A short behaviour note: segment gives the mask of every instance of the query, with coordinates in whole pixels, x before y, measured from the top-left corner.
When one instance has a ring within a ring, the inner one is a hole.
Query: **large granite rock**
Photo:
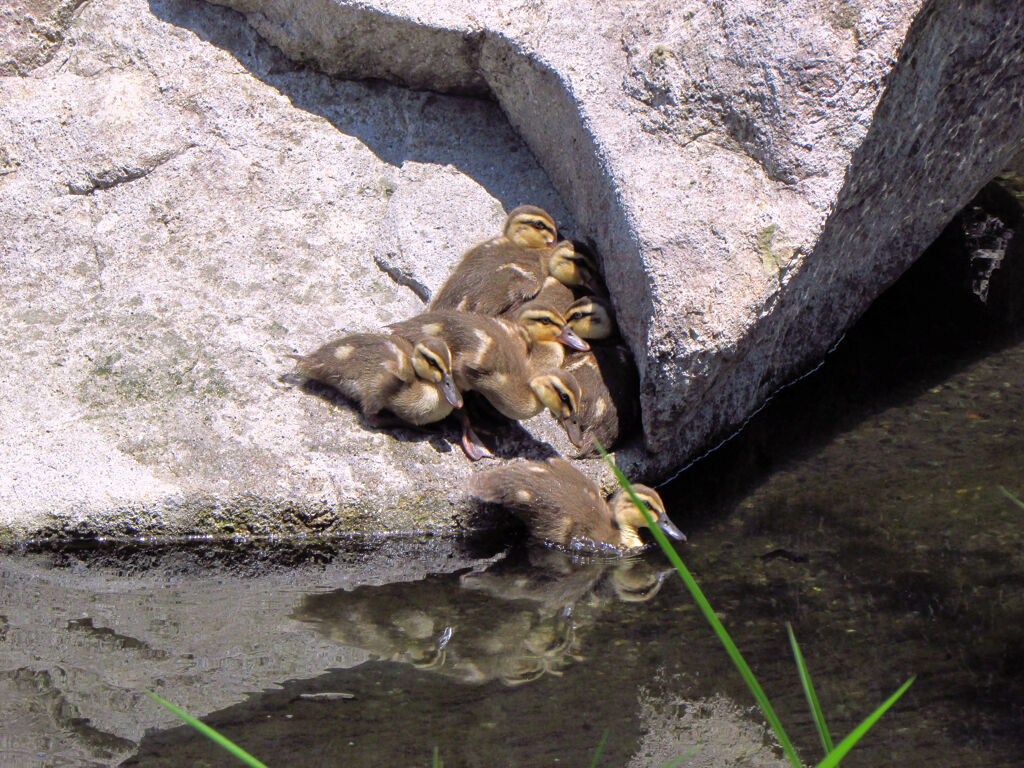
[[[626,457],[637,473],[659,478],[715,435],[727,434],[776,389],[821,357],[870,302],[914,260],[961,206],[1006,165],[1024,139],[1024,16],[1003,2],[804,0],[784,6],[757,0],[610,3],[557,1],[490,5],[451,1],[218,0],[245,12],[252,26],[291,57],[343,77],[384,77],[419,88],[492,93],[548,172],[584,233],[598,245],[621,322],[641,367],[647,457]]]
[[[0,222],[2,257],[0,461],[0,527],[6,537],[54,534],[321,533],[450,529],[471,467],[444,438],[367,430],[356,415],[283,382],[292,352],[308,350],[340,331],[373,328],[417,312],[467,245],[496,231],[506,209],[526,201],[550,208],[568,232],[595,241],[623,328],[641,368],[646,447],[620,451],[620,461],[637,476],[662,478],[717,435],[729,432],[781,384],[818,358],[981,186],[1005,167],[1024,137],[1024,18],[1002,3],[803,0],[780,11],[771,3],[504,3],[483,9],[469,3],[300,0],[228,0],[244,14],[183,0],[21,0],[3,12],[0,39]],[[528,424],[516,452],[568,447],[543,416]],[[334,78],[383,78],[426,91]]]
[[[0,78],[0,216],[3,304],[0,310],[0,464],[0,529],[4,538],[55,535],[305,534],[449,529],[471,468],[459,449],[437,435],[366,430],[353,410],[308,394],[280,378],[294,367],[287,354],[309,351],[343,330],[375,329],[423,310],[423,289],[435,289],[467,246],[500,230],[506,209],[527,200],[545,206],[571,227],[571,219],[536,161],[492,102],[333,79],[294,64],[259,38],[238,13],[205,3],[88,2],[70,24],[63,47],[27,76]],[[540,442],[523,433],[522,448],[539,452],[569,448],[548,416],[530,422]]]

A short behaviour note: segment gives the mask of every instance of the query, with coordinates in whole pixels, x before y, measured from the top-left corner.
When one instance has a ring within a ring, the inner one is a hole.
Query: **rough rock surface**
[[[773,390],[822,354],[878,293],[895,279],[977,189],[1007,166],[1024,138],[1024,18],[999,1],[802,0],[785,8],[760,0],[702,3],[509,2],[491,6],[430,0],[341,3],[328,0],[224,0],[246,15],[182,0],[20,0],[0,15],[0,204],[2,312],[0,394],[0,524],[6,537],[47,534],[295,533],[449,528],[471,467],[439,436],[365,430],[356,414],[283,383],[291,352],[306,351],[342,330],[374,328],[417,312],[465,247],[497,229],[504,210],[525,201],[548,207],[568,232],[595,241],[623,328],[641,367],[646,453],[625,449],[619,458],[636,476],[663,477],[710,439],[735,427]],[[537,453],[568,446],[541,416],[520,446]],[[329,77],[382,78],[434,92]]]
[[[778,387],[822,355],[873,299],[911,263],[958,210],[1007,163],[1024,138],[1024,17],[1003,2],[802,0],[784,7],[762,0],[723,2],[530,2],[490,6],[445,0],[379,0],[357,4],[330,0],[218,0],[243,11],[258,31],[290,56],[344,77],[382,77],[437,90],[490,91],[542,163],[580,225],[605,256],[604,268],[620,318],[641,367],[646,445],[653,455],[639,458],[638,474],[660,476],[714,435],[728,432]]]
[[[260,39],[236,12],[203,3],[103,0],[82,6],[52,60],[23,77],[0,78],[0,156],[5,163],[0,180],[0,281],[4,294],[0,326],[0,528],[6,538],[60,534],[125,536],[206,533],[295,534],[449,529],[471,469],[459,450],[437,435],[366,430],[353,410],[305,393],[280,379],[293,368],[286,354],[309,351],[343,330],[374,329],[423,310],[419,286],[435,290],[466,247],[499,231],[506,209],[527,200],[547,207],[571,227],[571,220],[539,166],[493,103],[371,83],[342,82],[293,64]],[[543,415],[529,425],[562,451],[569,447],[552,421]],[[551,450],[524,433],[526,449]]]
[[[67,27],[75,11],[86,0],[13,0],[0,9],[0,75],[24,75],[49,60],[62,45]]]

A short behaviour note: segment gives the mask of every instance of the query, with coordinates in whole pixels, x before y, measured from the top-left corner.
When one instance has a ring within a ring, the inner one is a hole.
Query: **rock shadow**
[[[477,182],[507,210],[528,201],[549,209],[561,223],[569,219],[568,213],[537,160],[507,120],[495,101],[479,97],[453,96],[405,88],[378,80],[345,80],[325,74],[293,60],[258,35],[243,15],[229,8],[186,0],[149,0],[154,17],[197,34],[199,38],[231,54],[250,74],[279,91],[298,109],[326,118],[338,131],[358,139],[381,160],[398,169],[408,162],[452,167]]]
[[[305,394],[313,396],[333,406],[352,412],[356,417],[361,428],[368,431],[385,433],[402,442],[427,442],[439,453],[450,453],[459,448],[461,437],[461,424],[454,414],[438,422],[420,427],[404,424],[396,419],[392,422],[385,411],[378,417],[370,417],[360,411],[357,405],[333,387],[318,381],[291,374],[286,374],[279,379],[283,384],[295,387]],[[480,431],[486,434],[485,443],[497,459],[510,459],[520,457],[538,460],[560,455],[550,444],[535,437],[518,423],[507,420],[491,408],[484,408],[488,404],[481,398],[472,398],[476,415],[474,423]]]

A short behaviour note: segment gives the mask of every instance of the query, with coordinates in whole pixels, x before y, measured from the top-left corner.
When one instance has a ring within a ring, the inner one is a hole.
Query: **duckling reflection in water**
[[[597,485],[564,459],[552,458],[545,462],[515,461],[476,475],[471,482],[470,495],[484,502],[500,505],[510,510],[523,521],[533,537],[564,547],[591,549],[629,550],[644,546],[637,529],[647,526],[646,518],[635,506],[624,491],[618,491],[606,502],[601,496]],[[647,507],[656,524],[672,538],[685,540],[685,535],[669,520],[660,496],[651,488],[637,484],[633,489]]]
[[[557,675],[580,659],[587,631],[618,600],[649,600],[657,593],[663,576],[642,559],[585,557],[542,547],[520,550],[482,571],[432,576],[417,582],[367,586],[306,596],[293,617],[312,625],[318,634],[338,644],[363,650],[379,659],[408,664],[421,670],[473,684],[497,679],[512,686],[548,675]]]

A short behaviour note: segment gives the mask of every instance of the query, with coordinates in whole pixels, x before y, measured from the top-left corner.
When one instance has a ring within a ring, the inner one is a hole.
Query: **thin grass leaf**
[[[609,729],[606,728],[603,732],[601,736],[593,757],[590,764],[590,768],[596,768],[609,734]]]
[[[787,621],[786,626],[790,642],[797,665],[801,683],[817,729],[826,756],[833,751],[834,746],[817,696],[813,687],[809,671],[794,634],[791,624]]]
[[[891,696],[870,715],[863,721],[845,738],[815,768],[834,768],[841,760],[878,720],[903,694],[915,680],[917,676],[912,676]]]
[[[436,745],[433,749],[433,768],[443,768],[443,763],[439,756],[439,749]]]
[[[145,691],[149,696],[166,708],[184,722],[213,741],[218,745],[252,768],[267,768],[267,766],[209,726],[188,714],[176,706],[150,691]]]
[[[660,768],[675,768],[680,765],[698,752],[700,748],[698,746],[690,750],[679,757],[675,758],[669,762],[658,767]]]
[[[1024,501],[1022,501],[1009,491],[1009,490],[1002,486],[999,486],[1000,491],[1008,498],[1016,504],[1016,505],[1022,509],[1024,509]]]
[[[629,482],[608,455],[601,444],[595,439],[595,444],[605,461],[609,464],[619,483],[645,518],[655,539],[685,584],[707,620],[710,624],[752,693],[792,765],[796,768],[803,768],[800,760],[781,723],[759,683],[725,628],[714,612],[703,593],[675,550],[659,527],[645,505],[636,494]]]

